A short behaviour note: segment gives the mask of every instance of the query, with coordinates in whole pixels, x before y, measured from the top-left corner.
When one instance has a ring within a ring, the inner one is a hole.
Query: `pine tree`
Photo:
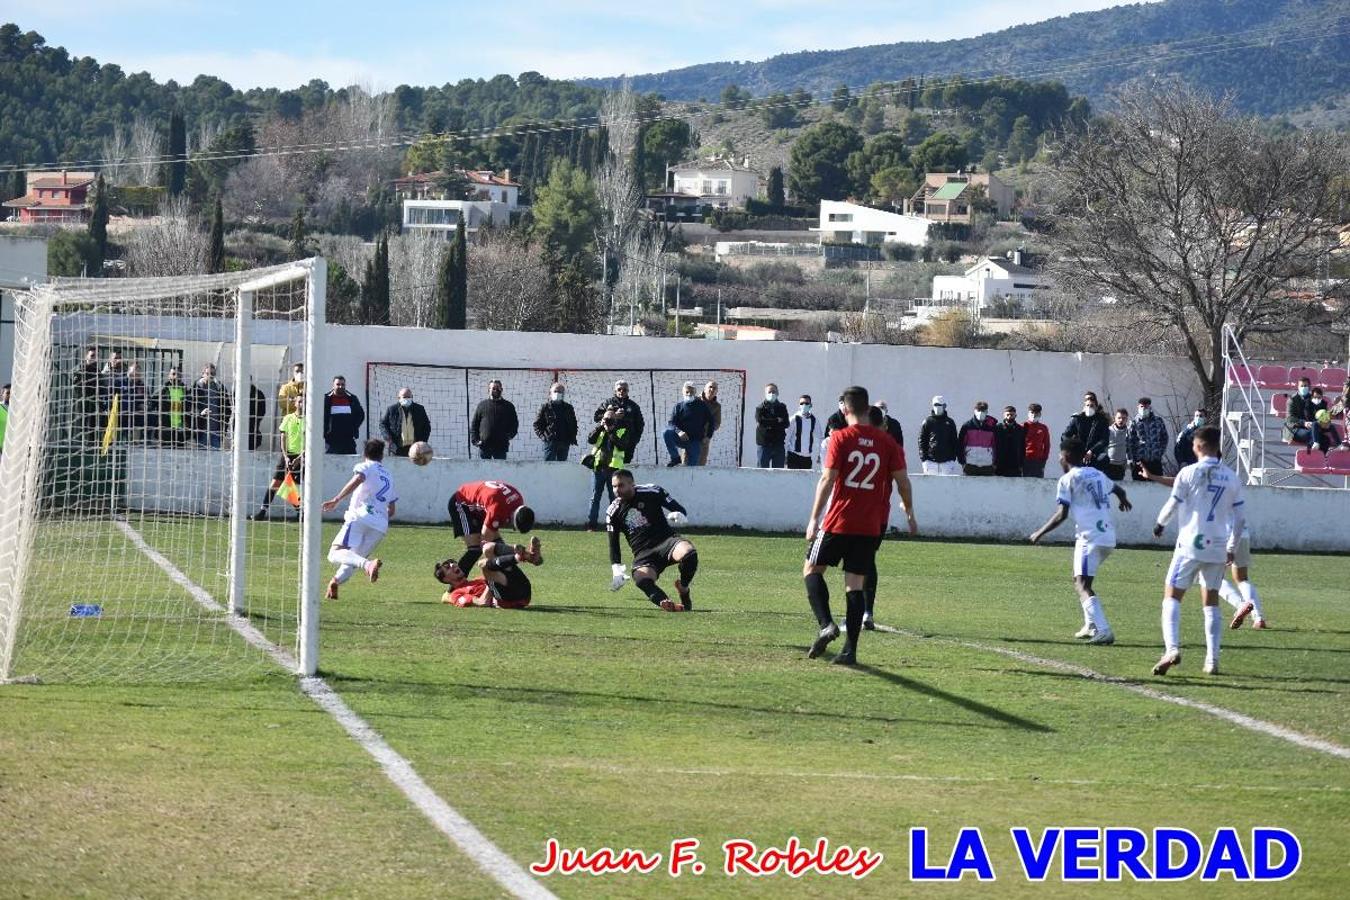
[[[207,264],[209,273],[222,273],[225,269],[225,257],[223,231],[223,213],[221,199],[217,196],[215,200],[209,235]]]
[[[388,250],[387,236],[383,233],[377,238],[374,256],[366,265],[365,275],[361,289],[361,323],[371,325],[390,325],[390,296]]]
[[[101,274],[102,266],[107,254],[107,228],[109,216],[106,185],[103,175],[99,174],[96,182],[94,204],[88,228],[88,232],[94,244],[94,251],[91,261],[92,274]]]
[[[452,247],[454,265],[447,306],[447,328],[463,330],[467,327],[467,277],[468,273],[467,240],[464,220],[461,218],[457,225]]]
[[[299,207],[296,212],[292,222],[290,251],[293,258],[298,260],[307,257],[306,247],[307,231],[303,207]]]
[[[186,132],[184,118],[180,112],[175,111],[171,114],[169,129],[169,161],[166,168],[165,184],[169,197],[176,197],[183,191],[186,180]]]
[[[786,204],[783,172],[781,166],[774,166],[769,170],[766,189],[766,199],[773,212],[781,211]]]
[[[436,302],[436,311],[433,325],[438,328],[447,329],[451,327],[452,315],[451,311],[457,265],[457,253],[455,244],[452,239],[446,245],[441,255],[437,273],[435,298]]]

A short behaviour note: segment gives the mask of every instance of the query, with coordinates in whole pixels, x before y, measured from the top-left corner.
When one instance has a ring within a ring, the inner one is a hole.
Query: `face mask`
[[[1140,406],[1142,407],[1138,407],[1138,414],[1140,418],[1146,418],[1152,415],[1151,407],[1144,407]]]
[[[934,415],[939,416],[944,415],[946,406],[942,405],[933,405],[932,409]]]
[[[303,381],[303,373],[293,373],[292,381],[298,383]]]
[[[399,404],[404,408],[410,408],[413,403],[413,398],[399,398]]]
[[[1198,415],[1193,418],[1193,423],[1197,428],[1202,427],[1205,423],[1205,417]]]
[[[1096,415],[1097,411],[1097,407],[1090,404],[1084,404],[1083,411],[1086,416],[1092,417]]]
[[[688,392],[683,395],[686,401],[691,401],[695,396],[693,392]]]
[[[1297,389],[1300,396],[1307,397],[1310,395],[1310,387],[1306,386],[1301,386]]]
[[[1032,423],[1037,422],[1041,419],[1040,414],[1036,413],[1030,413],[1028,418]]]
[[[803,415],[809,414],[811,410],[811,404],[799,404],[799,413]]]
[[[564,398],[564,393],[560,391],[550,393],[550,398],[555,401],[560,401]]]
[[[778,394],[773,392],[767,392],[765,395],[767,401],[772,402],[776,402],[778,398]]]
[[[987,411],[977,408],[974,411],[974,418],[981,421],[985,418]]]

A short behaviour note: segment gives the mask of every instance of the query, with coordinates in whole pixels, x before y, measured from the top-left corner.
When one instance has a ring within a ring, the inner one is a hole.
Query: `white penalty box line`
[[[433,790],[416,771],[411,762],[392,748],[379,733],[349,707],[322,677],[311,676],[298,679],[301,691],[337,721],[352,739],[376,761],[385,775],[432,824],[494,880],[513,896],[522,900],[559,900],[556,896],[534,879],[519,865]],[[272,642],[243,616],[230,614],[208,591],[194,582],[173,563],[146,541],[134,527],[122,520],[114,520],[117,526],[131,543],[161,569],[169,579],[184,589],[202,608],[225,617],[230,627],[250,645],[262,651],[287,672],[297,672],[299,663],[291,653]]]
[[[903,636],[937,641],[1004,656],[1037,666],[1080,676],[1085,679],[1115,686],[1150,699],[1200,711],[1252,731],[1283,740],[1301,747],[1343,759],[1350,759],[1350,748],[1319,737],[1307,735],[1289,728],[1208,703],[1171,694],[1116,676],[1107,675],[1086,667],[1060,660],[1040,657],[1010,648],[957,638],[926,635],[920,632],[877,624],[876,630]]]

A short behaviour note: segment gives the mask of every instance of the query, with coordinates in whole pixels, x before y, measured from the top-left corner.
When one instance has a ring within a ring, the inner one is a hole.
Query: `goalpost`
[[[294,363],[305,364],[307,400],[322,397],[319,335],[324,322],[326,265],[320,258],[268,268],[215,275],[144,279],[60,279],[16,296],[12,399],[0,479],[0,681],[31,677],[46,681],[205,680],[276,671],[267,654],[244,639],[255,632],[279,648],[293,649],[301,675],[317,669],[319,580],[323,558],[321,517],[322,409],[305,410],[305,472],[294,504],[278,497],[263,516],[250,516],[262,506],[280,455],[279,423],[290,410],[278,394]]]

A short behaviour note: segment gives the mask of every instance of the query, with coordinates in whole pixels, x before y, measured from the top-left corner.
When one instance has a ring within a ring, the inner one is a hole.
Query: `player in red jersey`
[[[867,575],[874,568],[876,552],[887,521],[892,482],[898,487],[910,534],[918,534],[903,449],[882,429],[867,424],[869,411],[868,391],[855,385],[845,390],[840,399],[848,427],[832,432],[826,447],[823,470],[816,490],[806,532],[808,551],[803,573],[809,602],[821,628],[807,655],[816,659],[840,632],[830,613],[828,588],[823,575],[826,568],[842,562],[846,592],[846,644],[833,662],[846,665],[856,665],[856,649],[866,607],[865,586]],[[828,507],[818,529],[817,523],[828,497]]]
[[[518,609],[527,607],[531,600],[531,583],[519,566],[527,562],[536,566],[543,564],[539,537],[533,537],[528,548],[520,545],[511,546],[502,541],[485,546],[489,556],[478,563],[483,575],[480,579],[469,580],[454,560],[448,559],[436,565],[434,572],[436,579],[449,588],[442,596],[442,602],[458,607],[481,606],[497,608]]]
[[[527,533],[533,526],[535,519],[534,511],[525,504],[522,493],[514,487],[502,481],[486,480],[462,484],[454,493],[447,504],[455,536],[465,541],[466,550],[458,562],[461,572],[469,572],[482,554],[482,545],[500,541],[499,529],[510,526],[522,534]]]

